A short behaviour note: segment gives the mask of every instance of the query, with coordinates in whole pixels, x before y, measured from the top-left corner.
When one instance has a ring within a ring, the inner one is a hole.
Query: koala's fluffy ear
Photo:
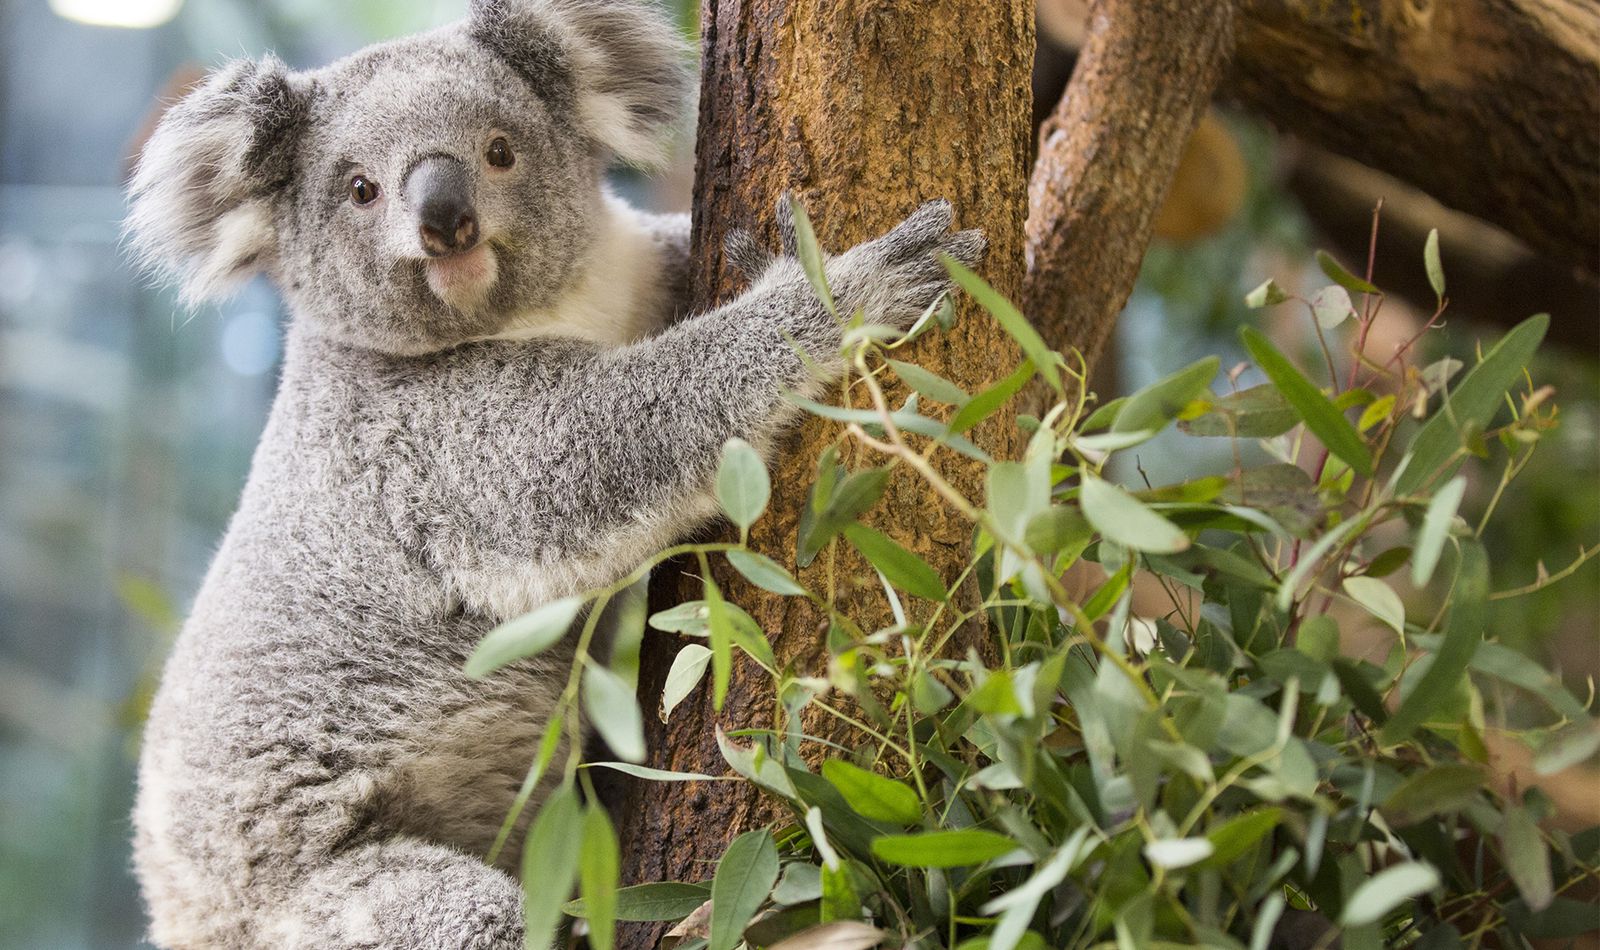
[[[473,37],[512,65],[544,93],[569,94],[584,129],[599,143],[627,163],[648,167],[664,162],[668,144],[692,86],[685,47],[675,27],[652,0],[473,0],[468,28]]]
[[[295,143],[308,111],[309,94],[279,61],[271,56],[258,61],[242,60],[229,63],[168,110],[142,151],[130,187],[131,207],[125,229],[142,265],[179,283],[184,302],[190,305],[221,296],[258,269],[276,251],[270,200],[292,180]]]

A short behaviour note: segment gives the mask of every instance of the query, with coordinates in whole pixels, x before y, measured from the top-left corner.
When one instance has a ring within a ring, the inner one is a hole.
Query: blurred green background
[[[374,40],[408,33],[459,17],[466,0],[269,0],[0,0],[0,947],[64,949],[139,946],[143,922],[129,868],[129,821],[138,724],[165,651],[233,508],[273,391],[284,312],[270,288],[259,280],[228,304],[191,314],[131,273],[119,248],[123,176],[161,101],[225,57],[274,51],[293,66],[317,66]],[[1101,388],[1129,390],[1210,352],[1239,363],[1235,327],[1263,317],[1243,309],[1242,294],[1269,275],[1289,287],[1320,287],[1308,254],[1332,225],[1307,214],[1293,146],[1247,120],[1229,118],[1219,126],[1237,149],[1243,184],[1229,218],[1154,247],[1123,324]],[[1592,343],[1551,346],[1537,377],[1557,386],[1564,427],[1534,463],[1489,540],[1498,588],[1528,583],[1542,560],[1554,571],[1600,537],[1600,373]],[[1499,611],[1498,634],[1543,659],[1555,659],[1577,688],[1595,672],[1600,565],[1591,563],[1569,581]],[[1229,467],[1232,456],[1222,444],[1211,457],[1169,437],[1141,449],[1139,464],[1156,483]],[[619,183],[636,199],[661,207],[684,207],[690,171],[686,146],[674,170],[653,183],[630,178]],[[1464,298],[1451,311],[1452,332],[1434,345],[1469,355],[1475,337],[1499,332]],[[88,26],[81,18],[171,14],[168,20],[146,27]],[[1378,279],[1421,266],[1420,242],[1406,259],[1381,258]],[[1289,321],[1277,328],[1291,340],[1308,325]],[[1397,298],[1397,320],[1416,319]],[[1493,481],[1475,487],[1481,507]]]

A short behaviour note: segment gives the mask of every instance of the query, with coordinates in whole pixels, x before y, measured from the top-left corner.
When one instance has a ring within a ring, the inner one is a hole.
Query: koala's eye
[[[379,184],[361,175],[356,175],[350,181],[349,190],[351,201],[357,205],[367,205],[379,198],[380,190]]]
[[[491,166],[502,168],[508,168],[514,164],[515,158],[510,146],[505,137],[497,137],[489,144],[486,154],[486,159]]]

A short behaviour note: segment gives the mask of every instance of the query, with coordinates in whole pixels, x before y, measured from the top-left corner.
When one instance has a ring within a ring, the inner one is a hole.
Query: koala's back
[[[289,945],[271,934],[272,906],[285,902],[312,869],[362,842],[408,834],[482,857],[507,813],[570,658],[560,649],[482,682],[460,672],[471,646],[500,619],[460,603],[404,543],[385,495],[385,475],[407,452],[404,404],[364,383],[343,384],[328,375],[352,370],[301,356],[298,370],[286,377],[242,500],[164,674],[146,732],[136,816],[135,858],[152,912],[154,939],[164,947]]]

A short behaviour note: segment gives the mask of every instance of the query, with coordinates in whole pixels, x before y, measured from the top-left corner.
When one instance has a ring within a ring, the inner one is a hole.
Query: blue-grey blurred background
[[[459,17],[466,0],[0,0],[0,947],[63,950],[139,946],[143,923],[129,869],[128,822],[139,723],[163,656],[236,501],[274,389],[283,312],[271,289],[258,280],[229,304],[190,314],[131,272],[118,248],[124,174],[163,102],[226,57],[274,51],[293,66],[316,66],[375,40],[412,32]],[[1332,189],[1298,172],[1332,167],[1241,116],[1208,119],[1209,150],[1200,154],[1198,224],[1180,215],[1161,227],[1101,391],[1129,390],[1209,352],[1240,361],[1234,328],[1247,318],[1242,293],[1269,274],[1286,286],[1317,286],[1308,251],[1327,233],[1366,235],[1364,217],[1352,228],[1306,210]],[[1538,373],[1560,389],[1564,428],[1505,504],[1504,526],[1490,535],[1498,587],[1529,582],[1543,559],[1553,571],[1600,534],[1600,454],[1596,448],[1600,377],[1590,336],[1552,349]],[[1571,581],[1502,611],[1498,635],[1544,660],[1557,657],[1574,686],[1600,668],[1594,649],[1600,577],[1593,562]],[[1141,450],[1140,466],[1157,482],[1231,465],[1228,447],[1169,435]],[[674,171],[655,181],[622,180],[631,197],[658,207],[684,207],[690,171],[686,146]],[[1463,298],[1463,318],[1443,346],[1468,355],[1475,336],[1500,332]],[[1396,297],[1394,333],[1408,334],[1418,318]],[[1454,221],[1458,241],[1481,244],[1473,224]],[[1279,339],[1305,332],[1280,320]],[[1420,271],[1420,242],[1407,266]]]

